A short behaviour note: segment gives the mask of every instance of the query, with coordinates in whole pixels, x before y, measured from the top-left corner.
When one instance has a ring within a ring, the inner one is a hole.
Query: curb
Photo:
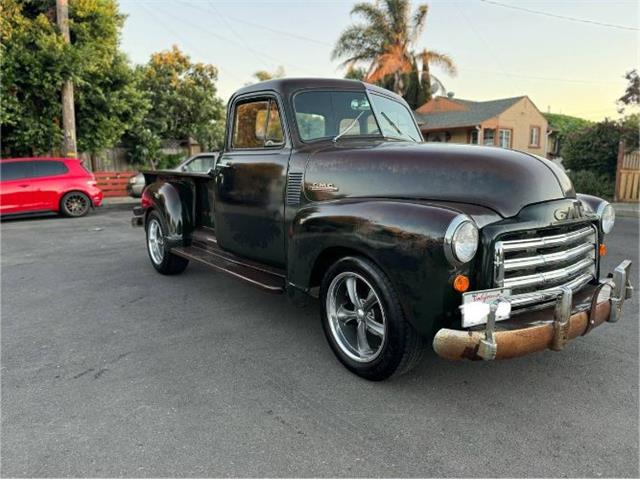
[[[109,209],[130,210],[134,207],[140,205],[140,199],[130,198],[125,198],[117,197],[110,199],[108,198],[103,200],[102,205],[97,208],[106,210]]]
[[[620,203],[612,203],[614,208],[617,216],[621,217],[632,218],[640,218],[640,204]]]
[[[616,210],[616,215],[617,217],[628,218],[640,218],[640,212],[636,210]]]

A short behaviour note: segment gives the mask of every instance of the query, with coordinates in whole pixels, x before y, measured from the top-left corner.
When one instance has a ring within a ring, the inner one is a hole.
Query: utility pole
[[[64,140],[63,141],[63,155],[67,157],[77,157],[75,121],[74,96],[73,84],[71,80],[66,80],[62,86],[62,113]],[[66,43],[70,43],[70,38],[68,16],[68,0],[56,0],[56,7],[57,23],[59,28]]]

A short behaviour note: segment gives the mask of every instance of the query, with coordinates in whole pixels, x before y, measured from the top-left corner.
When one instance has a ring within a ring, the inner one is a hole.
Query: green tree
[[[283,78],[286,74],[283,66],[278,66],[274,72],[270,72],[265,70],[261,70],[257,71],[252,76],[260,82],[274,79]]]
[[[576,132],[592,124],[593,122],[578,117],[554,113],[544,113],[543,115],[547,120],[550,127],[557,131],[557,141],[560,149],[562,149],[568,135],[574,132]]]
[[[65,45],[51,20],[51,11],[49,5],[33,3],[19,3],[15,0],[3,0],[0,4],[0,46],[2,75],[0,81],[0,118],[3,154],[19,156],[43,153],[59,147],[62,137],[59,121],[61,111],[59,98],[61,85],[64,79],[76,73],[77,67],[69,47]]]
[[[635,68],[634,69],[626,73],[625,78],[628,82],[625,92],[618,100],[619,108],[619,112],[622,114],[627,106],[633,106],[638,107],[640,104],[640,76]]]
[[[153,143],[158,139],[168,139],[185,140],[192,137],[207,149],[215,149],[220,147],[223,141],[224,131],[225,111],[223,102],[217,95],[216,85],[217,77],[217,70],[213,65],[201,63],[193,63],[188,56],[179,50],[176,45],[169,50],[153,54],[147,64],[139,68],[140,87],[145,93],[150,102],[150,107],[140,131],[131,133],[130,141],[141,138],[140,132],[145,132],[144,136]]]
[[[58,150],[62,136],[60,125],[60,89],[64,80],[72,78],[75,88],[77,137],[79,150],[91,153],[93,159],[98,152],[113,145],[142,118],[147,108],[146,100],[135,84],[135,78],[126,58],[118,49],[120,33],[124,20],[114,0],[75,0],[70,3],[70,23],[71,45],[64,43],[55,23],[55,0],[30,1],[2,0],[2,104],[0,117],[2,124],[3,150],[12,155],[40,154]]]
[[[365,63],[367,69],[364,81],[380,84],[405,97],[409,89],[412,90],[407,100],[414,109],[418,106],[415,102],[420,99],[428,100],[431,96],[432,84],[442,84],[431,74],[431,67],[439,65],[448,75],[456,75],[456,68],[454,62],[448,55],[429,49],[416,50],[418,39],[424,29],[428,12],[428,5],[420,4],[412,15],[409,0],[385,0],[377,3],[357,3],[350,13],[363,17],[364,22],[351,25],[344,30],[338,39],[332,53],[332,59],[343,59],[343,65],[349,69]]]
[[[349,65],[346,72],[344,77],[345,79],[358,80],[362,81],[365,77],[367,72],[363,67],[356,67],[352,65]]]
[[[564,166],[575,172],[587,169],[597,175],[604,175],[611,179],[615,178],[618,151],[620,140],[624,140],[628,149],[638,148],[638,115],[633,115],[618,121],[604,120],[568,134],[564,145],[561,151]]]

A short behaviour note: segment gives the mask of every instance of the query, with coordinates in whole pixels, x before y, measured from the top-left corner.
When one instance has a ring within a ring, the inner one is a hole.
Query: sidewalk
[[[617,216],[622,217],[631,217],[640,218],[640,203],[612,203],[614,208]]]

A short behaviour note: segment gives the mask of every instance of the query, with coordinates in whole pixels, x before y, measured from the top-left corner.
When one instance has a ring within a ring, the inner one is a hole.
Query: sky
[[[426,48],[451,55],[459,69],[456,77],[450,77],[435,68],[433,72],[458,99],[483,100],[528,95],[541,111],[568,114],[594,120],[619,117],[615,101],[623,94],[626,84],[624,73],[639,65],[640,15],[640,0],[429,0],[420,2],[413,0],[412,7],[424,2],[429,5],[426,27],[417,44],[418,49]],[[281,64],[289,77],[341,77],[345,75],[339,61],[331,61],[331,51],[342,30],[359,18],[349,15],[355,0],[119,0],[121,12],[127,15],[122,38],[122,48],[134,63],[145,63],[153,52],[167,49],[175,44],[195,61],[211,63],[219,69],[218,94],[226,100],[238,88],[252,81],[252,74],[258,70],[274,71]],[[591,22],[615,25],[605,27]],[[549,15],[583,20],[576,21]],[[533,10],[547,15],[520,10]]]

